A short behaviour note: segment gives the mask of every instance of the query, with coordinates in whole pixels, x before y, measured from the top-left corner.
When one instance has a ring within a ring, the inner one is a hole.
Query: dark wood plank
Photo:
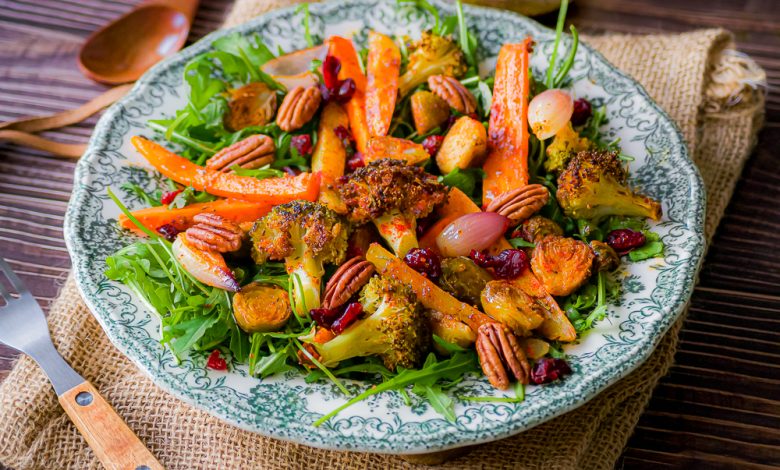
[[[778,173],[780,140],[780,49],[780,3],[775,0],[653,0],[577,0],[570,8],[569,21],[585,32],[659,33],[720,26],[735,31],[738,48],[754,57],[766,70],[771,93],[767,101],[767,128],[761,133],[756,151],[746,167],[703,269],[682,334],[676,364],[662,381],[617,466],[621,468],[654,468],[763,469],[780,467],[780,372],[780,205],[780,177]],[[130,9],[137,0],[0,0],[0,120],[58,111],[76,106],[106,89],[83,78],[74,62],[80,43],[94,29]],[[62,222],[72,183],[73,163],[53,159],[40,152],[0,143],[0,256],[7,258],[47,310],[71,264],[62,239]],[[192,30],[192,41],[218,28],[231,0],[203,0]],[[86,142],[96,119],[46,134],[65,142]],[[0,345],[0,381],[6,376],[17,354]],[[547,25],[555,24],[555,13],[540,18]]]

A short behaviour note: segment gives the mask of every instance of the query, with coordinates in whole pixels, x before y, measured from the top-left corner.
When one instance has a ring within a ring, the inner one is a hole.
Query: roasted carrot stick
[[[529,134],[527,121],[528,115],[529,87],[529,54],[532,42],[531,38],[527,38],[521,44],[505,44],[500,50],[496,66],[494,87],[488,133],[488,156],[483,166],[486,176],[483,182],[483,203],[486,207],[496,196],[508,190],[523,186],[528,183],[528,142]]]
[[[338,77],[341,81],[347,78],[354,79],[356,90],[353,96],[345,105],[349,118],[351,131],[356,141],[357,149],[364,153],[369,136],[365,107],[366,78],[361,69],[356,51],[351,41],[340,36],[333,36],[328,39],[329,45],[329,54],[339,59],[341,67]]]
[[[193,204],[177,209],[169,209],[165,206],[145,208],[133,212],[133,214],[144,226],[153,231],[164,225],[170,225],[178,231],[183,231],[194,225],[193,216],[202,213],[211,213],[219,215],[226,219],[236,223],[252,222],[269,212],[273,205],[265,202],[251,202],[232,199],[223,199],[210,202]],[[140,234],[144,234],[124,214],[120,214],[118,221],[119,225],[124,228],[132,230]]]
[[[321,172],[321,189],[318,200],[334,210],[339,211],[341,204],[337,194],[329,186],[335,183],[337,178],[343,175],[346,162],[346,150],[342,141],[335,129],[341,127],[349,129],[348,115],[340,104],[333,102],[327,104],[322,111],[318,128],[318,138],[312,156],[312,172]]]
[[[364,161],[367,163],[384,158],[391,158],[405,161],[410,165],[417,164],[429,159],[430,156],[423,146],[410,140],[388,136],[370,137],[364,152]]]
[[[139,136],[133,136],[131,141],[137,150],[162,174],[185,186],[191,186],[197,190],[204,191],[214,195],[276,205],[300,199],[312,201],[316,200],[319,190],[319,174],[303,173],[295,177],[283,177],[260,179],[220,172],[197,165],[151,141]]]
[[[373,136],[386,136],[389,130],[398,93],[398,84],[401,60],[400,50],[393,40],[387,36],[377,32],[371,31],[368,38],[367,75],[367,85],[365,97],[366,115],[369,134]]]

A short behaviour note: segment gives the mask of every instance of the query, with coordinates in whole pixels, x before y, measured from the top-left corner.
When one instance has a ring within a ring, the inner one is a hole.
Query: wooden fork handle
[[[86,381],[59,396],[59,402],[105,468],[113,470],[165,470],[162,466],[117,413],[102,397],[91,383]]]

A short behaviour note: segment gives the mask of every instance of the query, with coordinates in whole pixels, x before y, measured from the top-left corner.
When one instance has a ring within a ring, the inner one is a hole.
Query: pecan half
[[[206,163],[206,167],[212,169],[223,172],[232,172],[231,167],[236,166],[246,169],[254,169],[272,163],[274,159],[275,145],[272,138],[265,135],[258,134],[250,136],[227,147],[214,154]]]
[[[498,213],[507,217],[515,224],[519,223],[529,218],[544,207],[547,203],[549,199],[549,192],[547,188],[538,184],[530,184],[525,186],[507,191],[501,194],[496,198],[487,206],[486,211]]]
[[[301,128],[313,117],[319,107],[322,97],[321,93],[318,87],[314,86],[306,88],[299,86],[289,92],[285,97],[278,111],[276,119],[276,123],[283,131],[290,132]]]
[[[432,92],[448,103],[451,108],[453,108],[462,114],[468,115],[474,113],[477,107],[476,99],[471,92],[454,77],[442,75],[434,75],[428,78],[428,85]]]
[[[481,367],[487,378],[494,387],[504,390],[508,388],[510,382],[509,371],[516,380],[524,384],[528,383],[531,369],[523,350],[514,334],[506,327],[498,323],[486,323],[480,327],[477,334],[476,347]]]
[[[244,233],[238,225],[216,214],[203,212],[193,217],[193,220],[197,223],[192,227],[188,228],[185,233],[189,241],[198,248],[203,250],[224,253],[236,251],[240,249],[244,238]]]
[[[341,265],[326,284],[324,298],[322,306],[330,309],[335,308],[344,304],[366,284],[374,273],[375,269],[373,265],[361,256],[355,256]]]

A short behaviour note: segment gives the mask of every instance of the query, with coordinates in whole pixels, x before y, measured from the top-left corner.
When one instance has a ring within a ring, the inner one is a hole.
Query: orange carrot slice
[[[527,123],[529,94],[529,54],[532,42],[529,37],[524,42],[517,44],[506,44],[500,49],[495,72],[495,80],[488,133],[488,156],[483,166],[486,176],[483,182],[483,203],[486,207],[493,199],[505,191],[526,185],[528,181],[528,144],[529,132]]]
[[[374,136],[386,136],[389,130],[398,93],[398,83],[400,71],[401,57],[399,48],[392,39],[385,35],[371,31],[368,38],[367,75],[367,85],[365,97],[366,115],[369,135]]]
[[[181,232],[194,225],[193,216],[202,213],[211,213],[219,215],[226,219],[236,223],[253,222],[268,213],[274,205],[263,202],[253,202],[231,199],[223,199],[210,202],[193,204],[177,209],[170,209],[166,206],[152,207],[133,211],[133,216],[141,223],[151,231],[156,231],[160,226],[169,225]],[[141,236],[143,233],[126,215],[120,214],[118,221],[119,225],[123,228],[132,230]]]
[[[197,190],[207,192],[213,195],[275,205],[301,199],[312,201],[316,200],[319,190],[320,174],[303,173],[294,177],[283,177],[262,179],[225,173],[199,166],[151,141],[139,136],[133,136],[131,141],[137,150],[162,174],[185,186],[191,186]]]
[[[351,77],[355,82],[356,90],[353,96],[345,105],[349,117],[350,127],[356,142],[357,149],[364,153],[369,136],[365,107],[366,78],[360,67],[357,53],[351,41],[340,36],[333,36],[328,39],[329,45],[329,54],[339,59],[342,66],[337,77],[341,80]]]

